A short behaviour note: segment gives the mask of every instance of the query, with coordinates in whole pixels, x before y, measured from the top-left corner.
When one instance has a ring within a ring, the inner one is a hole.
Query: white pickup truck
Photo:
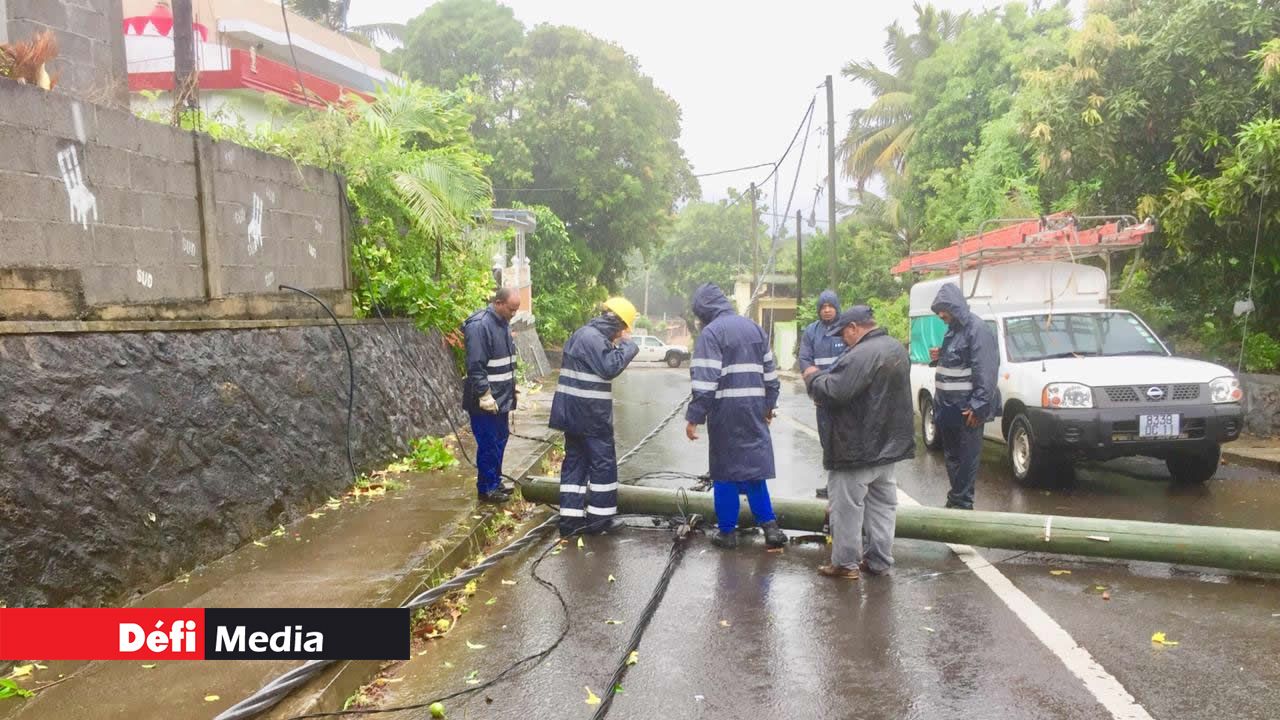
[[[959,284],[973,311],[997,337],[1001,362],[998,378],[1004,415],[986,424],[985,437],[1006,444],[1009,464],[1017,481],[1044,479],[1068,469],[1075,460],[1106,460],[1127,456],[1148,456],[1163,459],[1174,481],[1194,483],[1208,482],[1219,467],[1221,444],[1238,438],[1243,422],[1240,384],[1231,371],[1219,365],[1175,356],[1137,314],[1108,307],[1108,276],[1102,269],[1068,262],[1015,262],[915,284],[910,291],[912,386],[925,443],[931,450],[941,447],[931,419],[935,369],[930,366],[929,348],[940,346],[946,328],[929,308],[943,283]]]
[[[655,336],[645,335],[634,335],[631,340],[639,346],[639,352],[636,357],[635,361],[665,362],[669,367],[677,368],[690,357],[689,349],[678,346],[668,345]]]

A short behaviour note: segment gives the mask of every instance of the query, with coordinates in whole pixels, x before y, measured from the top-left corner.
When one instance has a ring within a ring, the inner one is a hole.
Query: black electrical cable
[[[278,289],[292,291],[300,293],[310,298],[320,305],[331,318],[339,333],[346,351],[349,376],[349,383],[347,403],[346,436],[346,451],[349,467],[354,481],[358,481],[359,475],[356,469],[353,457],[353,442],[352,438],[353,424],[353,410],[355,391],[355,380],[354,365],[351,348],[344,330],[336,315],[324,301],[310,292],[296,287],[281,284]]]

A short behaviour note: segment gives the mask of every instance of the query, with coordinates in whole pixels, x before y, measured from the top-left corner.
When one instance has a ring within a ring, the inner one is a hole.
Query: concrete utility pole
[[[171,10],[173,18],[174,62],[175,73],[174,82],[174,98],[175,110],[188,109],[195,109],[196,72],[194,50],[194,32],[193,28],[194,18],[191,0],[173,0]]]
[[[752,276],[750,284],[751,295],[754,297],[760,271],[758,253],[758,226],[757,207],[756,186],[753,181],[750,186],[751,206],[751,231],[752,253]],[[747,309],[743,309],[745,314]]]
[[[835,156],[835,135],[832,75],[827,75],[825,79],[827,107],[828,167],[828,231],[830,243],[830,288],[835,289],[837,285],[836,209]]]
[[[796,210],[797,254],[797,270],[796,297],[798,306],[803,300],[803,259],[802,234],[802,214],[800,210]]]

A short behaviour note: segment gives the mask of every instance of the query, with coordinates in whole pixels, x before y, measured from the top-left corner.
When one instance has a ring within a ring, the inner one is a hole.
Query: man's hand
[[[480,409],[486,413],[497,414],[498,408],[496,401],[492,395],[491,391],[486,391],[486,393],[479,398],[478,403]]]
[[[619,342],[626,341],[631,341],[632,337],[632,333],[628,330],[625,329],[620,332],[619,338]]]
[[[699,437],[697,430],[697,425],[693,423],[688,423],[686,427],[686,437],[691,441],[696,441]]]
[[[803,371],[802,375],[802,379],[807,380],[812,376],[820,372],[819,368],[816,366],[810,366]]]
[[[970,409],[967,408],[962,411],[965,426],[971,428],[975,428],[983,424],[976,414]]]
[[[764,419],[766,423],[770,425],[775,416],[776,409],[767,409],[764,415]]]
[[[940,357],[940,347],[934,347],[929,349],[929,355],[931,362],[938,362]]]

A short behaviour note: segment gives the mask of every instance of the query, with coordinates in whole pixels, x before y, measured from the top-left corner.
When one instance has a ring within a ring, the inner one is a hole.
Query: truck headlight
[[[1224,377],[1215,379],[1210,382],[1211,398],[1213,403],[1219,403],[1238,402],[1243,398],[1243,394],[1239,381],[1235,376],[1230,377]]]
[[[1090,387],[1076,383],[1052,383],[1044,387],[1042,394],[1042,407],[1049,408],[1085,409],[1094,407],[1092,391]]]

